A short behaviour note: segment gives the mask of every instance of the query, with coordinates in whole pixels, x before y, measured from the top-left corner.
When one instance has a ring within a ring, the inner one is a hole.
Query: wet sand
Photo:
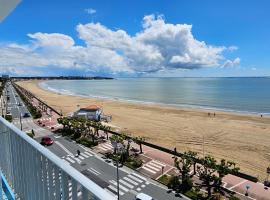
[[[76,110],[78,105],[82,107],[89,105],[96,104],[102,106],[105,114],[112,115],[112,124],[133,135],[145,136],[148,142],[153,143],[173,149],[175,147],[180,151],[192,150],[199,152],[202,156],[204,148],[204,155],[210,154],[214,156],[218,159],[224,158],[236,162],[243,172],[259,177],[263,181],[266,176],[266,169],[270,164],[270,118],[253,115],[247,115],[235,113],[215,111],[216,115],[214,118],[212,110],[210,118],[208,115],[209,110],[187,109],[176,107],[169,107],[158,105],[153,105],[133,103],[120,101],[78,97],[58,94],[41,89],[38,85],[39,81],[24,81],[17,83],[21,86],[35,94],[51,106],[60,111],[61,110],[65,115]]]

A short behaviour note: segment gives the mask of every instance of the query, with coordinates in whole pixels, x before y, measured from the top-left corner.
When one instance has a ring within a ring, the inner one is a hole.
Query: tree
[[[192,183],[189,175],[190,169],[194,162],[194,157],[192,156],[196,154],[195,153],[190,151],[188,152],[184,152],[181,157],[177,158],[176,156],[174,162],[176,168],[178,169],[181,174],[182,183],[181,185],[181,189],[182,191],[186,191],[192,188]]]
[[[102,129],[106,135],[106,139],[108,140],[109,139],[108,136],[108,131],[112,130],[111,129],[111,127],[109,126],[103,125]]]
[[[145,140],[145,138],[140,136],[136,136],[138,137],[134,137],[133,140],[134,142],[140,146],[140,153],[142,154],[143,153],[142,148],[142,142],[146,141]]]
[[[217,191],[221,191],[222,180],[227,174],[239,172],[238,171],[241,169],[235,166],[237,165],[235,163],[231,161],[227,161],[224,159],[223,158],[217,166],[217,169],[218,177],[215,187]]]
[[[202,186],[205,186],[207,189],[207,198],[211,197],[212,188],[216,185],[218,178],[216,175],[217,167],[217,161],[211,156],[205,156],[204,158],[200,159],[200,165],[197,166],[197,171],[199,174],[201,180],[203,180],[203,182]]]
[[[123,160],[123,156],[125,152],[123,147],[124,147],[124,139],[123,135],[112,135],[110,138],[111,142],[114,143],[115,143],[114,150],[114,155],[118,155],[120,158],[120,159],[122,162],[123,164],[124,158]]]

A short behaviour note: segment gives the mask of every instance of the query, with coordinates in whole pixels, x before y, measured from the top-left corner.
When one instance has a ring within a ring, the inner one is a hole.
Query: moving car
[[[27,118],[31,116],[30,115],[29,113],[24,113],[23,116],[23,118]]]
[[[49,137],[43,137],[41,140],[41,144],[45,146],[49,146],[53,144],[55,142]]]
[[[134,200],[154,200],[152,197],[144,193],[138,193],[135,198],[137,198]]]

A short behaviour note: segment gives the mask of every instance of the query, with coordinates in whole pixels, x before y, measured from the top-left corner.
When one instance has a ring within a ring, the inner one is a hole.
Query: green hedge
[[[93,142],[93,141],[87,138],[80,138],[76,140],[76,142],[83,145],[87,147],[91,147],[99,145],[98,144],[98,142],[96,141]]]
[[[170,176],[169,176],[165,174],[166,175],[162,175],[158,180],[158,181],[167,186],[168,186],[170,178]]]
[[[125,165],[130,168],[135,169],[136,169],[142,166],[143,163],[142,160],[141,160],[137,158],[135,158],[131,156],[132,157],[130,157],[125,161],[124,165]]]

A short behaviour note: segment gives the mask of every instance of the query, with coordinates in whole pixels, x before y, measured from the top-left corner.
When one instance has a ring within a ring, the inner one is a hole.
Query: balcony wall
[[[57,200],[62,199],[84,199],[82,200],[93,199],[112,200],[116,198],[93,182],[71,166],[64,163],[61,159],[44,147],[11,124],[1,117],[0,118],[0,169],[7,180],[11,188],[18,199],[35,200],[48,200],[53,199]]]

